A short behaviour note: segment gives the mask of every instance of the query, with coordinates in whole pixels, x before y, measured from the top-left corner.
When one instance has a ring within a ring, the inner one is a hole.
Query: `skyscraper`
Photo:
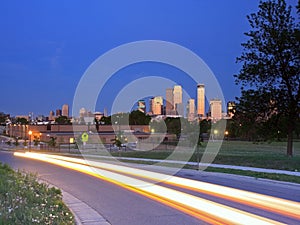
[[[49,121],[54,121],[55,117],[55,115],[54,111],[50,111],[49,115],[49,119],[48,117]]]
[[[179,115],[183,115],[183,111],[182,96],[182,87],[179,85],[175,85],[173,89],[173,106],[176,111],[176,114]]]
[[[69,116],[69,106],[66,104],[65,103],[62,107],[62,116],[70,117]]]
[[[195,100],[193,99],[189,99],[187,105],[187,115],[188,121],[194,121],[195,117]]]
[[[146,105],[144,100],[139,100],[138,103],[138,110],[143,113],[146,113]]]
[[[210,100],[210,114],[211,118],[213,121],[217,121],[221,119],[222,119],[222,101],[219,99],[214,99]]]
[[[56,116],[58,117],[62,115],[62,110],[60,109],[56,109]]]
[[[151,99],[151,110],[153,115],[160,115],[162,114],[163,104],[163,98],[161,96],[157,96]]]
[[[81,108],[79,112],[80,117],[83,118],[81,117],[86,117],[87,115],[87,110],[85,108]]]
[[[166,91],[166,115],[172,115],[173,113],[173,108],[174,110],[173,105],[174,105],[173,102],[173,88],[167,88]]]
[[[198,84],[197,87],[197,112],[198,116],[203,117],[205,116],[205,85],[203,84]]]

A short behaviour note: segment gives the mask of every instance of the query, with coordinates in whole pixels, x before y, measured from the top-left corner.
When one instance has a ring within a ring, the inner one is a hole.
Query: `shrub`
[[[31,174],[22,173],[19,171],[16,172],[7,165],[0,164],[0,224],[61,224],[65,225],[70,224],[75,224],[73,216],[62,200],[62,195],[60,190],[52,187],[50,188],[47,184],[38,182],[35,175]]]

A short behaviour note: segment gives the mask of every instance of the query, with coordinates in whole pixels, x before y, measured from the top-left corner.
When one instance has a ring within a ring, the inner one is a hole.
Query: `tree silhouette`
[[[288,142],[287,147],[287,156],[293,156],[293,133],[296,128],[295,124],[299,121],[300,105],[300,62],[299,25],[291,15],[291,6],[287,6],[285,0],[269,0],[260,2],[258,12],[252,14],[247,16],[249,22],[252,30],[244,34],[249,38],[246,43],[242,43],[243,49],[242,55],[236,61],[243,64],[239,74],[235,75],[237,85],[241,83],[242,95],[238,100],[246,106],[248,97],[251,92],[256,92],[256,104],[257,110],[261,109],[263,110],[256,113],[259,118],[263,112],[275,114],[279,117],[286,117]],[[252,107],[244,107],[243,113],[251,112],[253,104],[247,104]],[[260,123],[255,116],[253,123]],[[272,117],[264,117],[265,122]],[[262,105],[266,108],[261,107]]]

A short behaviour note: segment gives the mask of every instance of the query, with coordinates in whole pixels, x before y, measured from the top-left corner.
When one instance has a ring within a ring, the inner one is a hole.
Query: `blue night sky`
[[[57,0],[47,1],[32,0],[26,1],[1,1],[0,14],[0,61],[1,87],[0,111],[17,115],[26,115],[31,112],[48,115],[50,110],[60,109],[65,102],[71,106],[77,85],[82,76],[92,62],[109,50],[125,43],[143,40],[162,40],[176,43],[189,49],[201,57],[215,74],[222,88],[226,101],[233,100],[240,92],[239,88],[234,83],[233,75],[239,71],[240,65],[235,64],[235,58],[240,55],[242,49],[240,44],[246,40],[243,33],[250,29],[245,16],[257,10],[258,0],[188,0],[184,1],[164,0],[143,1],[139,0],[123,1],[102,1],[98,0],[78,1]],[[103,111],[104,106],[110,111],[111,104],[120,89],[129,82],[142,76],[155,74],[175,80],[180,84],[185,85],[192,97],[196,97],[196,87],[186,79],[182,78],[181,71],[156,63],[142,63],[124,69],[113,76],[106,85],[99,97],[96,111]]]

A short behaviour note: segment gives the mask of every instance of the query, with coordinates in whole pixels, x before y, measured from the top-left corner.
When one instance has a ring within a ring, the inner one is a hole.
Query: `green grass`
[[[24,174],[19,171],[15,171],[8,166],[0,163],[0,225],[15,224],[61,224],[59,225],[75,224],[73,215],[62,201],[62,195],[60,190],[53,187],[49,188],[46,184],[37,182],[35,174]]]
[[[217,164],[221,164],[253,167],[273,169],[287,170],[294,171],[300,171],[300,142],[294,142],[294,157],[286,157],[286,143],[282,142],[266,143],[260,143],[258,144],[250,142],[232,141],[224,141],[218,153],[213,162],[213,163]],[[113,152],[112,155],[115,156],[129,157],[142,158],[161,159],[165,159],[173,152],[170,150],[152,150],[150,151],[131,151]],[[190,162],[197,162],[197,155],[196,153],[191,156]],[[206,144],[200,148],[200,156],[201,158],[205,150]],[[212,143],[212,148],[214,148],[214,143]]]
[[[240,170],[230,169],[218,168],[214,168],[210,167],[206,169],[206,171],[211,172],[217,172],[224,173],[235,174],[244,176],[248,176],[257,178],[261,178],[275,180],[290,182],[296,183],[300,183],[300,177],[296,176],[285,175],[283,174],[267,173],[257,172]]]

